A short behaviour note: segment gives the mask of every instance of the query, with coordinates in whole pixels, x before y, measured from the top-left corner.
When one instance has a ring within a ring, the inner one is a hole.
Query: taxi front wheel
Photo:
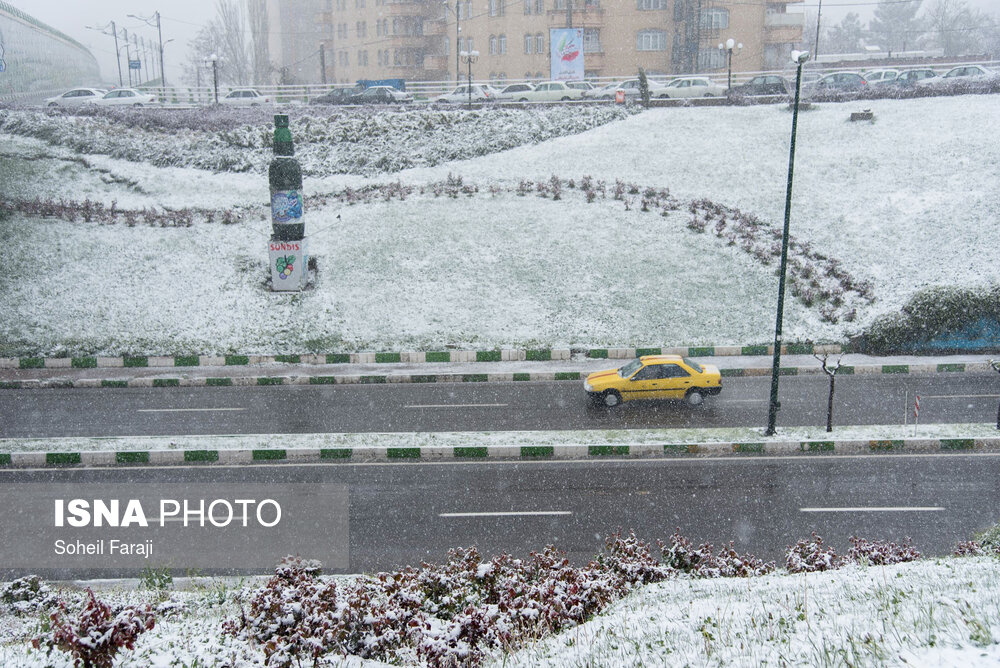
[[[688,405],[693,406],[697,406],[702,404],[704,400],[704,396],[699,389],[692,389],[687,393],[686,398]]]
[[[621,404],[622,399],[619,393],[615,391],[609,391],[603,394],[602,401],[604,405],[610,408],[615,407]]]

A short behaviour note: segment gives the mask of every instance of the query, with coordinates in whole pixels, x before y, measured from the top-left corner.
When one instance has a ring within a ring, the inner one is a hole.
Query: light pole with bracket
[[[460,56],[463,62],[467,63],[468,67],[468,79],[467,83],[468,87],[468,107],[471,111],[472,105],[472,78],[471,74],[472,64],[478,60],[479,55],[478,51],[472,50],[474,51],[461,51]]]
[[[718,46],[719,50],[726,50],[728,53],[728,71],[727,88],[731,88],[732,74],[732,61],[734,48],[740,51],[743,47],[742,43],[736,43],[734,39],[730,38],[724,44],[720,42]]]

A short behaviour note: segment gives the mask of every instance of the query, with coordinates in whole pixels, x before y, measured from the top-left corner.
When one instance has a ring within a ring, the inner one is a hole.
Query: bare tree
[[[829,354],[825,353],[821,355],[814,353],[814,357],[821,362],[823,371],[829,377],[829,387],[826,432],[832,432],[832,425],[833,407],[835,387],[835,379],[838,372],[841,368],[843,359],[845,355],[840,355],[834,364],[829,362]]]
[[[996,31],[996,20],[991,16],[970,7],[965,0],[937,0],[924,14],[927,30],[927,38],[935,45],[943,50],[946,56],[965,55],[987,50],[990,35]]]
[[[193,83],[206,83],[205,74],[211,75],[204,64],[209,55],[214,54],[218,56],[217,64],[220,82],[239,85],[246,85],[269,82],[272,69],[268,48],[268,19],[265,0],[216,0],[216,14],[189,44],[189,55],[185,66],[186,78]]]
[[[252,70],[253,83],[260,84],[269,82],[273,68],[270,61],[268,42],[268,17],[266,0],[246,0],[247,6],[247,16],[251,38]]]

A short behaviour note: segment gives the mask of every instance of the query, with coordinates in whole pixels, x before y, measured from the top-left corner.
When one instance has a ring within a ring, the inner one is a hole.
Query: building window
[[[532,13],[533,0],[524,0],[524,15],[528,15]]]
[[[600,39],[600,30],[595,28],[584,29],[583,47],[584,53],[600,53],[602,50]]]
[[[637,10],[667,10],[667,0],[637,0]]]
[[[498,53],[497,44],[497,39],[495,35],[491,35],[489,38],[489,51],[490,55],[495,55]]]
[[[544,11],[544,0],[535,0],[535,14],[542,14]]]
[[[667,32],[660,30],[645,30],[638,33],[636,47],[637,51],[665,51],[667,42]]]
[[[489,16],[493,17],[498,15],[498,10],[497,6],[498,0],[489,0]]]
[[[545,54],[545,39],[543,33],[537,33],[535,39],[535,53],[541,54]]]
[[[507,39],[505,34],[501,34],[499,37],[498,43],[499,54],[504,55],[507,53]]]
[[[702,11],[701,18],[701,28],[716,30],[725,29],[729,27],[729,10],[722,8],[710,8]]]
[[[717,48],[701,48],[698,54],[698,67],[699,71],[714,69],[720,69],[726,66],[726,52]]]
[[[524,53],[529,55],[533,53],[534,40],[534,36],[527,33],[524,37]]]

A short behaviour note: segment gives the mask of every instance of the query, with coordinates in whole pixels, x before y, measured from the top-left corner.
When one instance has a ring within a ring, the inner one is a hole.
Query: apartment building
[[[359,79],[401,78],[411,81],[450,81],[466,79],[468,65],[458,53],[476,51],[480,54],[472,67],[472,78],[500,83],[520,79],[541,80],[549,78],[549,29],[571,27],[584,30],[584,72],[587,78],[632,76],[641,66],[651,75],[722,72],[727,68],[727,53],[718,47],[730,38],[743,45],[733,53],[733,72],[781,68],[787,56],[803,39],[803,13],[787,10],[802,0],[440,0],[326,0],[326,8],[316,16],[325,37],[326,80],[349,84]]]

